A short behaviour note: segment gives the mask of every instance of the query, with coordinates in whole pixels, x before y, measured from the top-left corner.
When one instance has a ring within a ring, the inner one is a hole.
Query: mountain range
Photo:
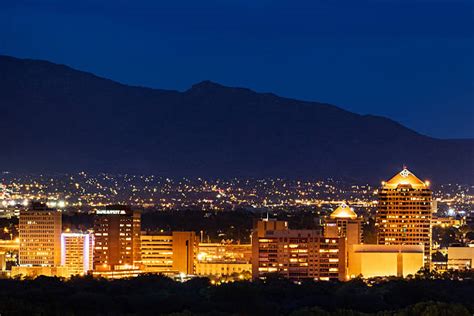
[[[183,92],[125,85],[65,66],[45,61],[0,56],[0,132],[2,136],[0,170],[29,173],[50,172],[75,172],[79,171],[121,173],[144,173],[175,177],[236,177],[251,178],[274,177],[301,179],[335,178],[357,182],[366,181],[373,183],[387,179],[405,165],[422,179],[430,179],[435,183],[474,183],[474,139],[454,140],[437,139],[420,134],[388,118],[370,115],[359,115],[330,104],[302,101],[282,97],[269,93],[258,93],[245,88],[228,87],[209,81],[199,82]]]

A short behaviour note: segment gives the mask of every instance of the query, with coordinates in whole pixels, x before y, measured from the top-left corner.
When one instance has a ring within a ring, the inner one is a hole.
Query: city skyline
[[[254,315],[309,316],[352,315],[389,316],[474,315],[474,14],[473,0],[300,0],[225,1],[99,0],[0,0],[0,315],[158,315],[169,316]]]
[[[172,209],[167,212],[159,206],[151,207],[144,204],[74,205],[65,200],[53,200],[43,196],[43,204],[34,200],[5,207],[11,212],[1,214],[1,221],[10,225],[3,227],[3,238],[0,243],[0,274],[17,280],[40,280],[51,277],[58,282],[116,282],[122,280],[131,284],[159,277],[177,284],[203,283],[208,288],[218,289],[236,284],[262,284],[269,287],[276,280],[307,287],[312,282],[316,284],[327,283],[332,287],[345,282],[350,286],[359,282],[371,287],[386,282],[419,282],[424,279],[455,282],[467,282],[474,265],[474,211],[469,203],[463,212],[448,193],[447,200],[434,197],[430,181],[423,181],[405,167],[373,189],[366,186],[351,186],[350,197],[360,190],[374,201],[360,200],[325,201],[323,205],[303,202],[305,209],[298,209],[293,206],[279,212],[271,207],[258,210],[225,210],[217,207],[213,212],[207,207],[197,211]],[[324,188],[333,194],[336,187],[329,187],[322,181],[316,184],[318,194]],[[231,192],[211,185],[217,195],[224,196]],[[1,199],[7,202],[10,192],[5,196],[5,187]],[[213,225],[205,219],[218,216]],[[163,215],[166,219],[161,222],[152,219]],[[299,190],[297,194],[302,197],[306,194]],[[166,226],[172,221],[176,222],[174,226]],[[139,306],[131,304],[133,310]],[[238,234],[228,233],[237,230]]]
[[[18,215],[12,213],[11,217],[18,216],[19,249],[18,264],[12,266],[11,275],[48,275],[67,276],[70,272],[112,278],[132,277],[145,272],[175,274],[182,278],[195,275],[228,276],[215,268],[232,269],[242,275],[250,273],[253,279],[266,278],[267,273],[278,273],[290,279],[340,280],[346,281],[360,275],[367,277],[387,277],[393,273],[400,277],[415,274],[424,266],[427,271],[445,269],[431,262],[431,257],[436,248],[432,236],[432,227],[440,225],[458,227],[470,221],[474,212],[440,212],[438,205],[445,202],[439,199],[433,200],[429,181],[422,181],[408,169],[404,168],[371,193],[377,198],[372,206],[359,205],[357,213],[343,200],[325,208],[331,212],[315,212],[316,207],[312,205],[313,228],[291,228],[287,221],[269,217],[257,219],[257,212],[253,218],[253,227],[249,230],[252,255],[244,255],[250,248],[241,248],[242,253],[232,255],[230,261],[225,260],[235,249],[212,250],[211,241],[204,242],[205,231],[200,223],[194,223],[190,230],[174,229],[165,231],[142,221],[142,216],[159,210],[148,210],[142,205],[115,205],[95,206],[88,212],[81,211],[81,206],[68,205],[67,201],[43,204],[36,202],[24,203]],[[93,223],[73,227],[62,225],[63,214],[70,216],[78,212],[93,216]],[[248,242],[248,238],[228,239],[223,238],[220,242],[238,245]],[[374,228],[378,237],[372,238],[368,233],[371,214],[375,214]],[[374,255],[383,257],[387,271],[370,257]],[[10,239],[15,240],[13,230]],[[200,231],[199,243],[196,232]],[[394,256],[398,251],[404,255]],[[217,255],[218,261],[212,262]]]

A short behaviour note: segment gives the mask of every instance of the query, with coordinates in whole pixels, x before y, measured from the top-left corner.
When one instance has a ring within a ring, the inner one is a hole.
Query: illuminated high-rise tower
[[[19,256],[20,266],[59,266],[61,262],[61,256],[60,239],[62,227],[62,217],[61,213],[54,209],[49,208],[45,205],[37,203],[31,206],[28,210],[21,210],[19,220],[19,235],[20,241]]]
[[[113,205],[101,210],[97,210],[94,222],[94,235],[95,239],[94,254],[94,269],[110,270],[114,270],[116,266],[133,266],[140,261],[140,245],[141,223],[141,215],[139,211],[135,211],[126,206],[118,205]]]
[[[431,228],[432,206],[432,192],[429,188],[429,181],[423,182],[407,169],[405,167],[402,171],[394,176],[386,182],[382,182],[382,186],[379,191],[379,201],[376,220],[378,243],[389,245],[418,245],[422,244],[424,247],[424,256],[425,268],[430,268],[432,232]]]

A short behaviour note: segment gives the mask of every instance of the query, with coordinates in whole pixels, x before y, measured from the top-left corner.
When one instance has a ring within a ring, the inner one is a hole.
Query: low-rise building
[[[194,274],[194,261],[196,256],[197,246],[197,241],[195,232],[185,232],[175,231],[171,233],[147,234],[141,235],[141,264],[143,271],[153,273],[166,273],[187,274],[191,275]]]
[[[11,277],[19,277],[17,276],[25,277],[29,277],[34,278],[39,276],[60,277],[67,278],[71,276],[67,267],[59,266],[13,266],[11,272]]]
[[[364,244],[352,245],[349,252],[348,265],[348,274],[349,278],[353,278],[361,276],[365,278],[394,276],[403,277],[416,274],[424,265],[424,245],[384,245]]]
[[[220,277],[234,275],[236,274],[243,275],[251,274],[252,269],[251,260],[252,249],[250,244],[237,244],[229,242],[223,242],[219,243],[199,243],[195,263],[195,271],[196,275],[205,276],[213,276]]]
[[[474,259],[474,247],[448,247],[448,269],[459,270],[473,269]]]
[[[14,265],[16,265],[16,262],[18,257],[19,247],[20,245],[19,238],[11,240],[0,240],[0,270],[3,271],[7,270],[7,262],[10,262],[9,266]]]
[[[241,262],[235,261],[236,262],[222,261],[196,261],[195,266],[196,275],[201,276],[218,276],[216,277],[229,276],[235,274],[250,273],[252,270],[252,263],[245,261]]]
[[[432,219],[432,226],[438,226],[444,228],[450,227],[454,227],[458,228],[458,227],[462,226],[463,222],[461,219],[457,219],[453,217],[443,217],[433,216]]]

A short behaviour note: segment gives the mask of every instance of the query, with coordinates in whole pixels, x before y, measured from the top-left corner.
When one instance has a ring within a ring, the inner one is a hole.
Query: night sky
[[[43,59],[65,64],[125,83],[159,88],[185,90],[194,83],[207,79],[227,85],[248,87],[261,92],[272,92],[284,96],[331,103],[354,112],[388,116],[424,134],[442,138],[474,138],[474,1],[442,1],[276,1],[236,1],[232,0],[210,1],[109,1],[87,0],[76,1],[56,0],[0,0],[0,53],[19,57]]]

